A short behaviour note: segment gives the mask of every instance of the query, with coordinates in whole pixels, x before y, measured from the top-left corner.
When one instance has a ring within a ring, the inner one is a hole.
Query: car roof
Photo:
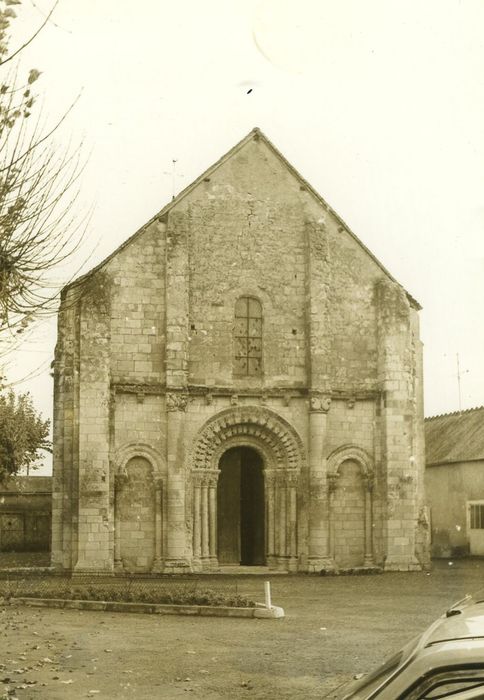
[[[421,647],[430,645],[450,640],[484,638],[484,601],[477,602],[467,599],[455,605],[447,611],[446,615],[441,618],[438,623],[430,627],[422,640]]]

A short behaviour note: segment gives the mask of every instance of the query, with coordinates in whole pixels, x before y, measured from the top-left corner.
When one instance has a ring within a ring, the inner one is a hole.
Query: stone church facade
[[[426,563],[428,554],[423,488],[424,457],[421,352],[417,304],[258,129],[254,130],[94,270],[62,290],[55,361],[54,468],[52,542],[52,565],[65,570],[179,572],[213,570],[225,565],[266,565],[275,570],[306,572],[377,565],[392,570],[416,570]]]

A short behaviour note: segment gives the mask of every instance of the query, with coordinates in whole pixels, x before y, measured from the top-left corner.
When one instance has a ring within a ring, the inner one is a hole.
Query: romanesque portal
[[[208,423],[200,435],[194,453],[195,458],[193,505],[193,549],[195,565],[204,568],[220,564],[233,565],[264,565],[295,571],[297,567],[297,483],[301,468],[301,447],[294,433],[281,419],[267,411],[256,408],[226,411]]]

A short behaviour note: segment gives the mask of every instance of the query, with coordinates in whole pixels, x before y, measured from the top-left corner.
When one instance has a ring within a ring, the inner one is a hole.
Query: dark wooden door
[[[218,488],[217,518],[218,522],[218,561],[222,564],[265,565],[265,526],[264,483],[262,465],[262,460],[255,450],[245,447],[230,448],[221,458]]]

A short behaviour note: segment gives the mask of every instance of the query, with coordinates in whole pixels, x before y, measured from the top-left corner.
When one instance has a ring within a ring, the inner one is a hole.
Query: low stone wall
[[[51,477],[29,476],[16,476],[9,479],[0,484],[0,552],[28,552],[49,551],[51,539],[52,481]]]

